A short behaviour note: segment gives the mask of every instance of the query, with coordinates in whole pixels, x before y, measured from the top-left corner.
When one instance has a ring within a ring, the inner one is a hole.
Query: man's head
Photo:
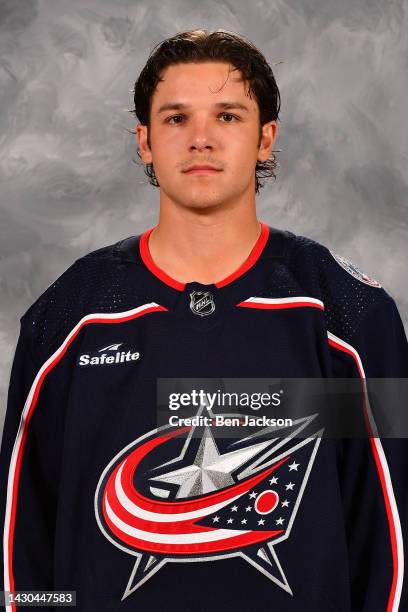
[[[163,42],[153,50],[135,85],[134,91],[135,113],[140,122],[137,127],[140,155],[146,166],[145,171],[153,185],[159,186],[165,195],[178,204],[198,208],[206,208],[228,202],[232,203],[247,193],[253,195],[263,186],[262,177],[275,176],[276,160],[271,150],[277,135],[277,124],[280,107],[280,95],[271,69],[264,57],[254,45],[236,34],[220,30],[210,33],[200,30],[179,34]],[[207,165],[213,165],[218,171],[208,174],[188,172],[191,165]]]

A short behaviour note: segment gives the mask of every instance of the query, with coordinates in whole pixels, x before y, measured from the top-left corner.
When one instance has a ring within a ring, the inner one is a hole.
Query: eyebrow
[[[214,104],[214,108],[231,109],[237,109],[249,112],[249,109],[243,104],[237,101],[227,101],[223,102],[219,102]],[[156,113],[159,114],[168,110],[181,110],[191,108],[191,106],[180,102],[172,102],[161,105]]]

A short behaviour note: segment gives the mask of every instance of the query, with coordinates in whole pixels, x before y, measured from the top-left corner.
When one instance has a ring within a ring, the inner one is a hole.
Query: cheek
[[[258,153],[258,149],[257,145],[258,141],[258,132],[254,132],[252,129],[247,129],[233,135],[230,139],[224,138],[224,143],[226,150],[230,149],[236,157],[247,163],[249,159],[256,159]]]
[[[243,177],[252,174],[255,168],[257,157],[257,149],[253,146],[253,142],[246,141],[236,145],[231,153],[230,160],[231,161],[226,164],[231,166],[231,168],[237,176],[241,176]]]
[[[175,133],[161,137],[159,141],[152,141],[152,154],[157,163],[172,168],[175,164],[180,163],[180,160],[185,159],[185,153],[183,156],[183,151],[185,151],[185,147],[183,138]]]

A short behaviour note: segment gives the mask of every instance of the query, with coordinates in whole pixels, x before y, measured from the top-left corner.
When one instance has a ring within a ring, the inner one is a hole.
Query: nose
[[[212,150],[213,147],[209,144],[200,140],[199,142],[198,140],[190,146],[190,150],[196,150],[200,151],[205,150]]]
[[[205,120],[197,120],[192,123],[192,130],[190,138],[190,150],[197,150],[199,151],[208,149],[212,150],[214,145],[213,140],[208,124]]]

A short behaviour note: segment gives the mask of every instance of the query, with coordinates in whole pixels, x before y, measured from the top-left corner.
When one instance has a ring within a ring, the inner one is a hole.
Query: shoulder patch
[[[346,258],[332,251],[330,251],[331,254],[340,266],[345,270],[352,276],[358,280],[366,284],[376,288],[381,288],[380,283],[366,274],[361,271],[356,265],[351,262]]]

